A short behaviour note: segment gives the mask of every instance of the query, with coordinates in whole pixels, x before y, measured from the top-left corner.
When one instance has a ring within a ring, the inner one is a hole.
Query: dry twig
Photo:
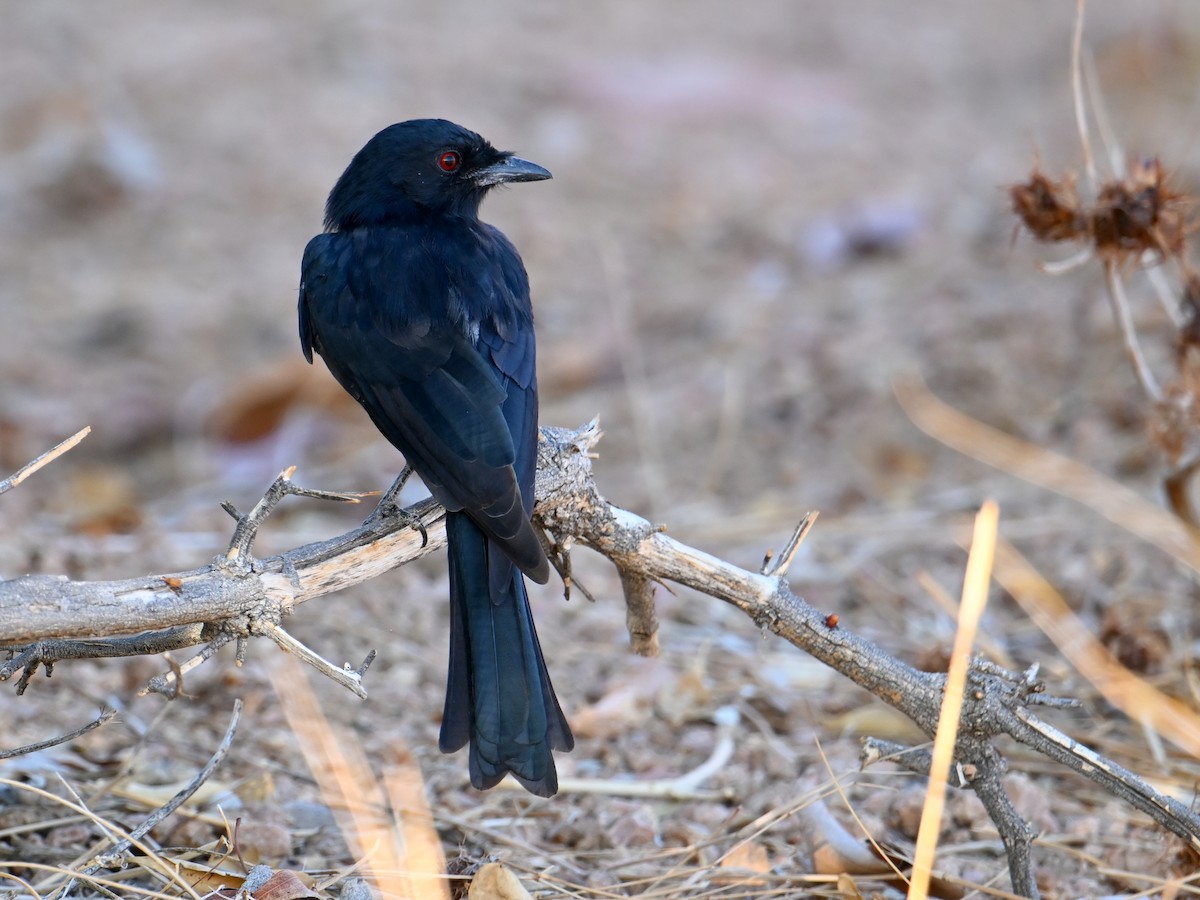
[[[105,724],[116,716],[116,710],[106,707],[97,718],[86,724],[70,732],[46,740],[23,746],[10,750],[0,750],[0,760],[7,759],[36,752],[69,742]]]
[[[221,741],[209,760],[193,778],[168,801],[149,815],[123,839],[110,849],[96,857],[96,861],[86,868],[79,876],[84,879],[104,868],[120,864],[120,859],[127,850],[188,800],[213,774],[231,748],[241,715],[242,700],[235,699],[229,723]],[[72,885],[68,884],[61,893],[65,896],[70,893]]]
[[[73,448],[91,433],[91,427],[87,426],[82,429],[25,465],[11,476],[0,481],[0,495],[16,487],[31,475]]]
[[[191,625],[190,638],[211,648],[220,637],[265,635],[300,603],[368,579],[435,550],[445,542],[444,514],[431,500],[406,511],[425,525],[426,541],[403,520],[385,518],[328,541],[307,545],[250,566],[229,567],[219,563],[172,576],[169,589],[160,576],[117,582],[73,582],[50,577],[22,578],[0,584],[0,643],[111,635],[143,622],[161,630]],[[895,659],[878,646],[837,625],[836,615],[814,608],[793,593],[784,579],[745,570],[670,538],[661,527],[606,502],[595,489],[589,456],[599,431],[594,423],[576,431],[544,428],[539,451],[536,516],[542,526],[562,543],[566,535],[604,555],[622,572],[624,582],[679,583],[738,607],[763,629],[779,635],[907,715],[931,737],[936,731],[946,676],[917,670]],[[1160,794],[1142,780],[1040,721],[1029,709],[1041,703],[1041,683],[977,663],[971,666],[955,752],[956,765],[978,792],[1002,834],[1019,834],[1023,826],[1002,788],[1004,761],[992,743],[997,736],[1008,736],[1084,776],[1149,815],[1167,829],[1200,848],[1200,817],[1185,805]],[[1009,855],[1014,885],[1031,896],[1036,892],[1017,855]],[[85,656],[104,641],[79,641],[77,656]]]

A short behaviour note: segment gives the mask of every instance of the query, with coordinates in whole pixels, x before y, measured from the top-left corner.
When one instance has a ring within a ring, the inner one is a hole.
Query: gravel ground
[[[599,487],[612,501],[669,526],[673,536],[752,569],[809,508],[823,515],[791,572],[793,588],[910,663],[943,666],[955,625],[930,586],[957,594],[963,563],[957,530],[987,496],[1000,500],[1003,529],[1128,664],[1189,703],[1195,588],[1188,572],[1091,511],[953,452],[918,432],[895,401],[896,381],[920,375],[935,394],[971,416],[1089,465],[1156,501],[1163,461],[1146,436],[1151,410],[1128,367],[1095,264],[1052,279],[1036,263],[1069,255],[1016,236],[1005,188],[1039,164],[1051,174],[1082,166],[1069,80],[1073,3],[799,2],[516,3],[165,2],[106,5],[52,2],[12,6],[0,37],[0,288],[7,348],[0,358],[0,467],[9,471],[85,424],[94,432],[78,449],[0,501],[0,570],[104,578],[201,566],[229,540],[223,498],[246,508],[287,464],[308,486],[378,489],[401,464],[324,371],[300,360],[294,313],[300,254],[321,223],[323,199],[353,153],[379,128],[407,117],[449,117],[550,168],[556,179],[493,195],[483,212],[518,244],[531,275],[538,319],[543,424],[574,426],[600,415]],[[460,868],[499,857],[544,896],[694,896],[805,895],[844,890],[814,878],[812,801],[838,776],[847,794],[824,801],[859,841],[849,806],[882,845],[910,852],[924,785],[898,772],[856,770],[860,734],[920,740],[878,703],[713,600],[661,591],[662,655],[653,661],[629,656],[618,579],[602,559],[577,553],[578,574],[599,601],[562,603],[554,585],[534,592],[535,612],[559,695],[581,738],[559,770],[577,778],[655,780],[699,766],[722,738],[713,713],[726,705],[743,712],[732,758],[706,785],[733,798],[673,802],[570,793],[549,802],[465,786],[465,760],[435,751],[444,677],[445,575],[440,557],[305,606],[288,628],[335,661],[379,650],[364,703],[314,683],[338,741],[361,745],[377,773],[401,761],[418,763],[444,847]],[[64,664],[22,697],[0,692],[4,745],[28,743],[86,722],[101,701],[120,705],[119,721],[10,771],[41,784],[56,769],[90,794],[121,768],[137,787],[188,780],[220,740],[234,695],[246,701],[242,728],[220,776],[248,860],[311,872],[341,870],[351,859],[310,776],[276,686],[291,676],[273,647],[257,641],[243,669],[225,652],[197,671],[176,703],[135,694],[164,661]],[[1085,35],[1113,134],[1126,152],[1159,155],[1178,189],[1195,185],[1200,11],[1182,2],[1091,5]],[[1014,752],[1011,785],[1018,806],[1044,837],[1036,853],[1047,897],[1134,893],[1197,867],[1181,845],[1066,773]],[[1021,666],[1040,661],[1054,691],[1088,701],[1054,721],[1134,769],[1190,794],[1196,762],[1122,719],[1004,594],[998,591],[983,625],[992,649]],[[941,842],[942,896],[964,896],[963,882],[1007,888],[1005,858],[973,795],[955,796]],[[27,795],[0,793],[0,859],[65,865],[96,840],[85,823],[3,831],[52,816]],[[357,514],[297,500],[270,521],[257,548],[262,555],[346,530]],[[1163,380],[1173,371],[1172,324],[1137,273],[1129,273],[1135,323]],[[163,846],[201,847],[225,831],[219,821],[174,818],[154,833]],[[129,825],[145,807],[111,792],[96,804]]]

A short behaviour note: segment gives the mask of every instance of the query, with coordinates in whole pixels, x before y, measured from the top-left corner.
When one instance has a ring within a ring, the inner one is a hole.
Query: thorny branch
[[[405,516],[372,516],[362,527],[327,541],[306,545],[275,557],[230,566],[225,556],[207,566],[186,572],[113,582],[72,582],[60,577],[36,576],[0,582],[0,645],[14,649],[14,659],[0,669],[0,679],[57,659],[148,652],[147,648],[205,645],[200,654],[159,679],[155,689],[171,693],[182,675],[230,640],[263,634],[330,674],[361,695],[364,668],[335,667],[283,633],[278,623],[300,603],[369,579],[440,548],[445,542],[444,511],[429,499],[404,511]],[[608,503],[594,488],[589,451],[600,437],[596,422],[574,431],[545,427],[539,449],[536,520],[559,549],[580,542],[612,560],[629,589],[641,647],[653,647],[656,624],[647,603],[649,585],[675,582],[738,607],[762,627],[786,639],[899,710],[932,735],[936,729],[945,676],[916,670],[888,655],[882,648],[838,626],[837,621],[795,595],[781,575],[747,571],[670,538],[663,528]],[[1032,673],[1011,674],[981,663],[972,668],[956,754],[958,770],[980,794],[1006,845],[1014,888],[1035,897],[1027,826],[1016,816],[1002,786],[1003,760],[993,744],[1003,734],[1070,768],[1133,805],[1200,850],[1200,816],[1037,718],[1029,708],[1046,704]],[[247,548],[254,535],[243,530],[237,545]],[[283,490],[277,483],[268,494],[321,492]],[[919,754],[901,760],[912,767],[924,757]],[[114,638],[133,629],[151,633]]]

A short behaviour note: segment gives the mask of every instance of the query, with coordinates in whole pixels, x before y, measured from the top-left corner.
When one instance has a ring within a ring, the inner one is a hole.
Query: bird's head
[[[331,192],[326,207],[326,227],[337,231],[363,226],[407,223],[429,215],[454,215],[474,217],[485,194],[493,186],[509,182],[542,180],[553,177],[545,168],[496,149],[481,136],[449,121],[438,119],[419,119],[394,124],[376,134],[356,155]]]

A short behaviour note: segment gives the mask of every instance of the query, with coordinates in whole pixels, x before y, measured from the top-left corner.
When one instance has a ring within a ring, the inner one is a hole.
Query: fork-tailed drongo
[[[381,131],[362,148],[333,188],[326,206],[325,232],[310,241],[303,256],[299,309],[300,339],[307,359],[316,351],[342,386],[363,406],[378,429],[404,456],[446,510],[451,600],[449,674],[439,747],[449,753],[468,743],[472,785],[488,789],[510,772],[530,791],[548,797],[558,789],[551,749],[570,750],[574,741],[551,686],[532,618],[521,572],[540,583],[548,581],[549,565],[531,523],[538,415],[533,318],[527,274],[515,247],[499,230],[478,220],[483,196],[495,185],[551,178],[547,169],[495,149],[479,135],[442,119],[404,121]]]

